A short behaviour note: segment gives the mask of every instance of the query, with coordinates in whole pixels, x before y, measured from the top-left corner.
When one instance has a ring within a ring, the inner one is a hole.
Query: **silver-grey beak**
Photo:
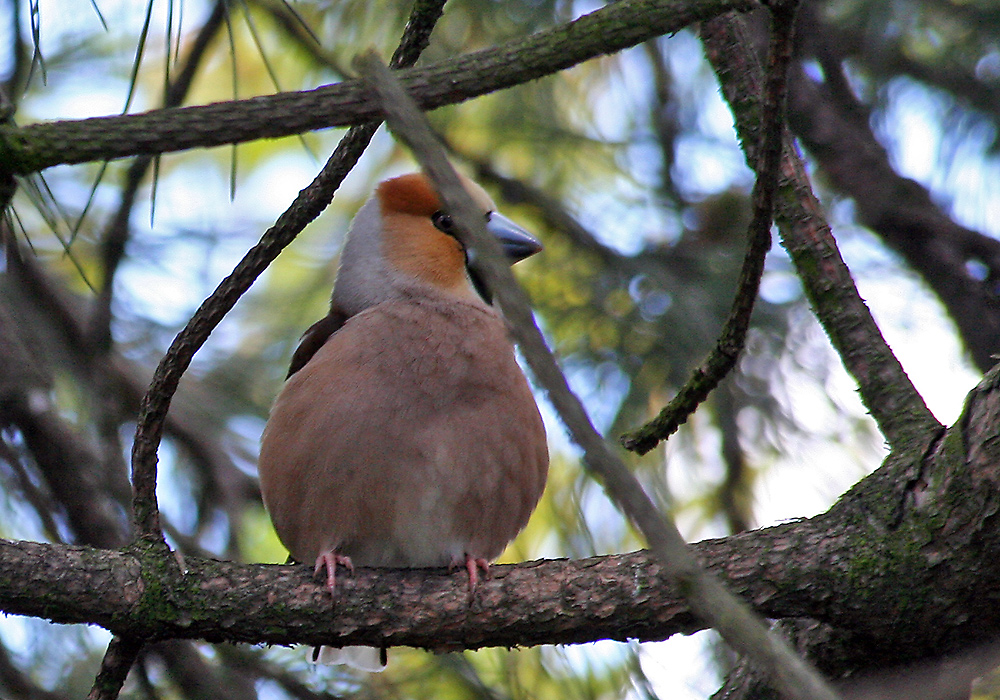
[[[543,249],[542,244],[525,230],[508,218],[497,212],[490,212],[487,216],[486,229],[498,239],[505,253],[512,264],[531,256]]]

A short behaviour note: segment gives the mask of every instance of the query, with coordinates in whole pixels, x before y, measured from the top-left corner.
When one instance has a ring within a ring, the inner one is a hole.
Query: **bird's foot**
[[[470,604],[474,601],[479,579],[479,570],[482,570],[484,578],[488,577],[489,573],[489,562],[485,559],[481,557],[474,557],[469,554],[465,554],[464,561],[458,558],[450,564],[449,569],[452,570],[462,565],[467,571],[469,584],[468,599]]]
[[[326,576],[325,585],[333,597],[336,595],[336,568],[337,564],[345,566],[349,571],[353,573],[354,567],[350,558],[330,550],[322,553],[316,559],[314,571],[314,576],[318,574],[325,568]]]

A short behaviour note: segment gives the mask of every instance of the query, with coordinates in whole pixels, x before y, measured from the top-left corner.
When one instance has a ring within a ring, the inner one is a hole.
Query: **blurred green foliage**
[[[741,261],[751,182],[693,32],[685,32],[509,90],[436,111],[430,117],[461,168],[478,175],[503,210],[539,235],[547,250],[516,268],[569,378],[610,440],[656,413],[708,351],[725,318]],[[376,181],[413,167],[407,154],[382,133],[326,212],[275,262],[198,355],[173,409],[195,430],[170,433],[161,453],[161,495],[173,545],[214,555],[274,563],[284,558],[254,488],[256,441],[299,334],[324,312],[344,230]],[[827,501],[879,461],[880,443],[807,309],[786,258],[777,250],[770,257],[748,347],[736,372],[668,446],[633,464],[645,483],[693,535],[721,535],[774,517],[754,512],[792,469],[815,468],[806,453],[820,451],[839,466],[817,469],[815,490]],[[342,131],[164,156],[142,186],[112,301],[115,353],[129,362],[139,387],[182,322],[316,172]],[[388,57],[403,28],[409,4],[382,0],[304,1],[250,0],[228,3],[230,15],[201,64],[188,105],[314,87],[350,76],[353,57],[372,46]],[[606,644],[578,649],[487,650],[455,656],[392,649],[387,673],[369,678],[304,666],[306,650],[263,650],[263,656],[313,691],[364,697],[609,698],[673,695],[673,686],[645,678],[639,646]],[[921,68],[928,74],[927,100],[946,107],[950,119],[992,124],[995,114],[970,111],[970,95],[932,78],[999,72],[997,26],[976,23],[997,13],[991,4],[912,1],[884,4],[839,0],[820,4],[827,21],[853,43],[848,57],[856,87],[891,135],[892,82]],[[146,7],[121,0],[96,3],[109,24],[106,32],[84,2],[73,3],[71,21],[57,2],[37,2],[44,75],[38,63],[26,86],[14,80],[16,60],[0,63],[17,107],[17,123],[115,113],[124,103]],[[16,236],[66,296],[82,327],[104,274],[101,241],[118,204],[127,162],[57,168],[23,184],[15,202]],[[614,553],[643,544],[576,463],[576,454],[552,419],[553,464],[548,490],[532,521],[501,560]],[[92,445],[108,469],[124,466],[134,413],[120,406],[111,430],[100,419],[104,402],[49,318],[28,321],[38,340],[38,356],[54,379],[50,396],[59,414]],[[442,60],[566,21],[596,5],[548,0],[452,0],[422,61]],[[31,621],[5,621],[0,636],[14,665],[39,686],[66,697],[84,694],[106,638]],[[63,513],[36,476],[31,455],[12,429],[0,458],[0,535],[73,541]],[[209,2],[156,2],[149,38],[140,61],[133,110],[157,107],[167,71],[175,75]],[[151,652],[126,697],[194,697],[171,672],[169,657]],[[859,274],[896,279],[913,295],[924,294],[872,238],[855,231]],[[32,51],[28,6],[0,2],[7,37],[18,36],[20,51]],[[255,680],[258,698],[308,697],[279,675]],[[227,657],[200,645],[202,662],[219,669]]]

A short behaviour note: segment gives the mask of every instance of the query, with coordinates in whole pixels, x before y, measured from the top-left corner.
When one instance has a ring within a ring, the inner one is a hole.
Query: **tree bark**
[[[0,124],[0,174],[29,174],[55,165],[107,160],[129,156],[148,155],[300,134],[312,130],[363,123],[380,117],[360,81],[352,80],[308,90],[192,107],[161,109],[140,114],[34,124],[22,128]],[[500,46],[471,53],[424,67],[400,70],[400,78],[423,109],[430,110],[549,75],[589,59],[619,51],[727,11],[748,11],[760,5],[753,0],[711,0],[692,4],[678,0],[629,0],[614,3],[570,22]]]
[[[180,559],[156,546],[113,551],[36,543],[0,541],[4,572],[0,585],[0,609],[7,613],[36,616],[62,623],[92,623],[125,637],[150,640],[180,638],[272,644],[361,644],[449,649],[586,642],[604,639],[658,640],[701,628],[657,563],[643,552],[572,561],[556,560],[494,566],[470,608],[462,575],[436,570],[360,570],[345,578],[334,601],[305,566],[250,565],[194,558]],[[850,637],[851,645],[834,656],[815,652],[815,663],[833,678],[960,653],[990,642],[1000,634],[1000,520],[1000,377],[997,368],[971,393],[960,421],[930,444],[895,453],[823,515],[694,545],[699,557],[760,613],[771,618],[815,619]]]

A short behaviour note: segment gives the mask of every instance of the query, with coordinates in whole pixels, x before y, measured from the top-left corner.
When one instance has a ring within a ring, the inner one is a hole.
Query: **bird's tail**
[[[386,648],[366,647],[360,646],[339,648],[323,646],[316,649],[313,655],[313,662],[325,665],[345,665],[365,672],[382,672],[386,667]]]

